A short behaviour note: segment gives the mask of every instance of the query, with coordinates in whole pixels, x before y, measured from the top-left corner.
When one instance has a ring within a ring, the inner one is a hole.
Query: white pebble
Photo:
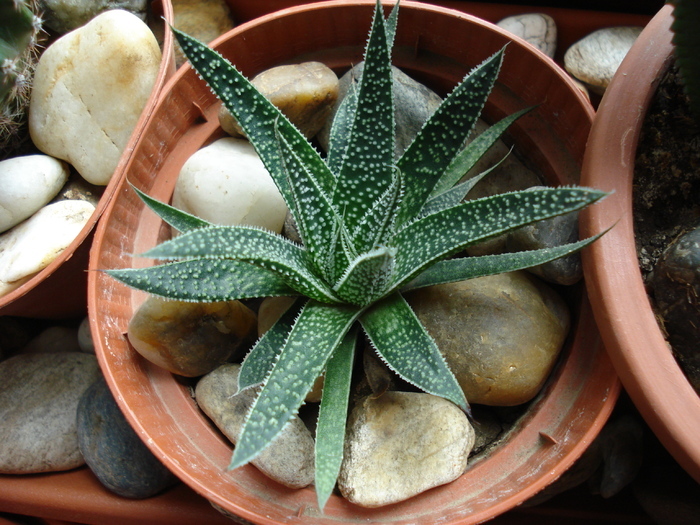
[[[585,83],[593,91],[600,94],[604,92],[621,63],[643,28],[634,26],[627,27],[611,27],[598,30],[588,35],[571,46],[567,51],[564,57],[565,69],[574,77]]]
[[[555,22],[551,16],[541,13],[531,13],[508,17],[498,22],[498,26],[525,40],[549,56],[553,58],[556,50],[557,36],[557,30]]]
[[[90,218],[95,209],[93,205],[84,201],[66,200],[45,206],[29,219],[0,236],[0,282],[12,283],[38,272],[50,264],[76,237]]]
[[[0,162],[0,233],[5,231],[31,216],[58,194],[68,179],[69,171],[66,163],[47,155],[38,154],[11,158]]]
[[[274,182],[251,144],[244,139],[223,138],[200,150],[190,157],[180,172],[173,196],[173,206],[188,212],[215,224],[230,225],[249,225],[262,227],[275,232],[281,233],[287,211],[286,205]]]

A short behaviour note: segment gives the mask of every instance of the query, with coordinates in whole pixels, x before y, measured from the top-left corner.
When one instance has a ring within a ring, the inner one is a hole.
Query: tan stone
[[[235,23],[227,3],[223,0],[172,0],[174,16],[174,26],[178,29],[204,43],[208,43],[234,27]],[[177,45],[175,51],[176,67],[180,66],[186,62],[186,58]]]
[[[190,377],[200,376],[209,372],[239,353],[245,352],[255,339],[256,315],[239,301],[204,303],[173,301],[149,296],[132,317],[128,329],[128,339],[138,353],[150,361],[175,374]]]
[[[514,272],[420,289],[407,294],[407,299],[428,331],[433,337],[463,389],[469,403],[503,406],[514,406],[531,400],[539,391],[555,363],[568,331],[570,322],[568,308],[562,299],[550,288],[535,277],[523,272]]]
[[[332,70],[320,62],[306,62],[301,64],[279,66],[262,72],[252,79],[252,84],[288,117],[308,139],[313,137],[323,126],[330,115],[338,95],[338,78]],[[225,131],[233,136],[242,136],[242,130],[234,118],[223,105],[219,115],[220,124]]]
[[[387,392],[378,398],[366,397],[353,409],[348,424],[343,463],[338,481],[340,492],[351,502],[364,507],[377,507],[402,501],[431,488],[453,481],[465,471],[469,454],[474,444],[474,432],[466,416],[457,406],[446,400],[429,394],[400,392]]]
[[[592,91],[599,94],[603,94],[622,61],[640,33],[643,28],[635,26],[621,26],[604,28],[591,33],[571,46],[564,55],[565,68],[572,76],[581,81]]]

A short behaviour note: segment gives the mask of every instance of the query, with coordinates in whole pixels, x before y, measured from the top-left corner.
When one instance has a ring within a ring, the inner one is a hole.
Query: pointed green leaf
[[[259,385],[265,380],[284,345],[307,298],[298,298],[262,336],[246,356],[242,363],[238,381],[240,391],[250,387]]]
[[[392,248],[382,246],[363,254],[352,262],[346,273],[334,287],[336,294],[345,301],[355,305],[365,306],[383,295],[386,291],[388,282],[390,281],[396,250]]]
[[[579,251],[590,244],[604,234],[602,233],[583,240],[554,247],[535,250],[474,257],[456,258],[439,262],[429,268],[402,288],[402,292],[423,287],[460,281],[485,276],[520,270],[543,264]]]
[[[402,286],[439,260],[444,259],[473,244],[527,224],[580,209],[604,197],[607,193],[585,188],[562,187],[558,188],[541,188],[503,194],[465,202],[455,207],[430,215],[411,224],[396,235],[395,242],[397,250],[394,286]]]
[[[397,0],[394,5],[390,14],[385,21],[385,29],[386,33],[387,47],[390,53],[393,47],[398,19],[399,7],[400,2],[401,1]],[[374,9],[381,12],[381,4],[380,0],[377,0],[377,4]]]
[[[421,216],[427,216],[456,206],[462,202],[472,188],[501,164],[505,157],[498,162],[498,163],[481,173],[457,185],[430,198],[425,204],[421,212]]]
[[[351,243],[349,235],[341,222],[334,231],[325,264],[324,274],[328,282],[334,283],[338,281],[347,270],[351,263],[358,255]]]
[[[334,305],[330,306],[312,300],[306,303],[273,367],[251,409],[238,439],[229,468],[233,469],[247,463],[256,457],[266,446],[276,438],[289,421],[297,412],[317,377],[321,375],[329,358],[341,342],[361,311],[360,308]]]
[[[497,78],[503,58],[503,49],[473,70],[448,96],[426,123],[398,162],[399,167],[405,176],[405,192],[398,215],[397,224],[401,225],[414,219],[419,213],[445,169],[462,148],[465,141],[475,124]]]
[[[297,292],[278,276],[266,270],[244,262],[227,259],[196,259],[143,268],[114,269],[106,270],[106,273],[127,285],[163,297],[184,301],[210,302],[273,296],[297,295]]]
[[[436,345],[406,301],[399,293],[395,293],[377,303],[361,315],[360,322],[376,351],[389,367],[405,380],[426,392],[449,400],[461,407],[465,412],[469,410],[467,401],[461,388]]]
[[[271,103],[227,60],[204,44],[172,27],[175,36],[183,52],[197,72],[209,85],[236,119],[254,147],[276,184],[290,209],[295,212],[288,186],[281,164],[280,152],[275,138],[276,126],[316,178],[318,183],[326,192],[330,193],[335,183],[335,179],[316,150],[293,124]]]
[[[393,235],[394,230],[395,212],[400,201],[402,185],[400,172],[396,169],[391,184],[360,221],[352,235],[355,240],[354,244],[358,251],[364,252],[370,250],[376,246],[386,244]]]
[[[342,213],[348,230],[352,232],[375,202],[391,183],[393,175],[394,120],[392,85],[392,72],[383,16],[380,10],[375,10],[373,24],[366,51],[364,68],[358,91],[357,108],[344,160],[342,164],[333,196],[333,203]]]
[[[152,198],[131,184],[132,189],[137,193],[141,200],[163,220],[171,226],[181,232],[186,232],[195,229],[213,225],[207,221]]]
[[[285,238],[271,232],[248,226],[213,226],[208,228],[193,230],[160,244],[147,252],[142,256],[161,259],[195,258],[199,257],[212,258],[230,258],[250,263],[280,275],[288,285],[303,294],[325,302],[338,302],[336,296],[309,268],[307,253],[304,249]]]
[[[336,112],[332,124],[329,139],[327,163],[334,176],[338,177],[349,145],[352,127],[354,122],[357,108],[357,83],[359,79],[352,77],[347,92]]]
[[[451,188],[466,174],[470,171],[483,156],[496,142],[510,125],[519,118],[533,109],[534,106],[517,112],[504,118],[480,134],[463,149],[453,160],[442,175],[433,189],[431,195],[434,196]]]
[[[342,227],[342,219],[338,215],[331,202],[331,196],[325,193],[308,171],[306,167],[287,141],[280,133],[276,137],[279,142],[282,153],[282,165],[289,182],[290,190],[293,196],[296,211],[295,220],[305,247],[310,254],[309,261],[313,264],[316,271],[322,274],[329,280],[329,276],[324,274],[326,270],[325,262],[330,258],[329,251],[333,249],[333,234]]]
[[[327,163],[332,173],[339,174],[343,159],[347,150],[357,109],[358,93],[358,84],[361,74],[351,79],[346,94],[338,108],[334,117],[329,138],[329,142]],[[396,3],[385,23],[387,47],[390,51],[393,46],[398,16],[399,2]],[[376,12],[381,12],[381,6],[375,6]]]
[[[333,354],[328,362],[324,379],[324,384],[317,425],[315,443],[315,485],[319,509],[323,509],[333,490],[340,471],[343,458],[346,425],[357,333],[357,329],[351,329]]]

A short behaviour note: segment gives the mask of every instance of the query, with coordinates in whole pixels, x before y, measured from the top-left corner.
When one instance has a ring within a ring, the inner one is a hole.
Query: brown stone
[[[503,274],[425,288],[407,294],[407,299],[426,328],[436,342],[462,387],[469,403],[503,406],[513,406],[527,402],[537,394],[553,367],[568,331],[570,320],[567,306],[554,291],[535,277],[522,271]]]

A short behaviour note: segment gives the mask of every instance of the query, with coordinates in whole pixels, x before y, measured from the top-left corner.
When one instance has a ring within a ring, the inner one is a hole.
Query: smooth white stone
[[[634,26],[626,26],[624,27],[611,27],[598,30],[588,35],[571,46],[566,52],[564,58],[565,69],[573,76],[587,85],[593,91],[599,94],[603,93],[629,50],[636,40],[643,28]]]
[[[551,16],[541,13],[528,13],[505,18],[497,23],[498,26],[525,40],[549,56],[553,58],[556,50],[557,36],[557,30],[555,21]]]
[[[11,158],[0,162],[0,233],[5,231],[31,216],[58,194],[68,178],[69,170],[66,163],[47,155],[38,154]]]
[[[26,221],[0,236],[0,282],[12,283],[35,273],[47,266],[72,242],[90,218],[95,209],[92,204],[82,201],[60,201],[44,207]]]
[[[105,185],[109,182],[155,83],[161,59],[161,52],[155,37],[147,25],[136,16],[123,10],[111,10],[101,14],[84,26],[69,33],[57,40],[43,53],[36,70],[30,107],[29,126],[32,140],[41,151],[70,162],[84,178],[94,184]]]
[[[252,146],[246,139],[222,138],[192,155],[184,165],[179,175],[173,195],[173,206],[216,224],[229,225],[247,225],[258,226],[278,233],[282,231],[287,211],[287,207],[274,182]]]

